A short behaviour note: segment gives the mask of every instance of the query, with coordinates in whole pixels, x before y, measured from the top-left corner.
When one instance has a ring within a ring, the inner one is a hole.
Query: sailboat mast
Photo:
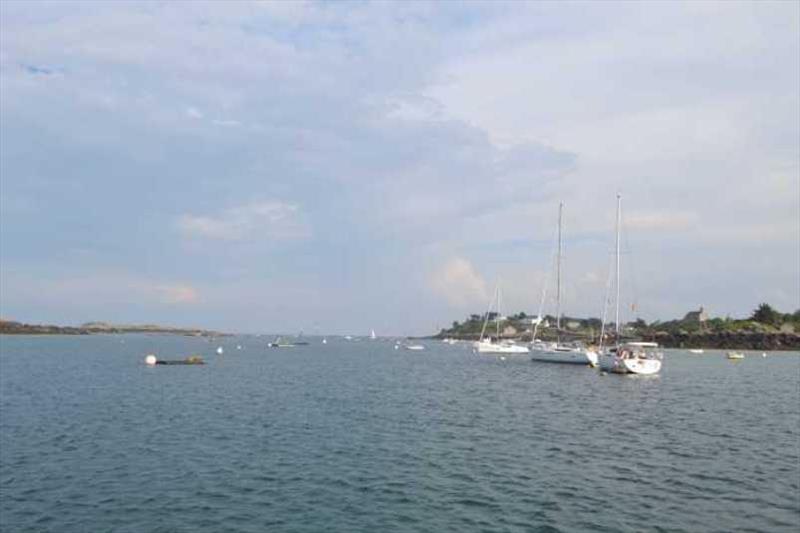
[[[556,307],[556,317],[557,341],[560,345],[560,337],[561,327],[560,323],[561,313],[560,309],[561,305],[561,273],[562,251],[562,220],[563,202],[560,202],[559,206],[558,227],[557,273]]]
[[[616,229],[615,248],[616,296],[615,303],[616,304],[615,315],[615,330],[616,344],[619,345],[620,339],[620,318],[619,314],[620,306],[620,237],[621,211],[621,196],[618,192],[617,197]]]
[[[497,306],[496,310],[497,314],[495,318],[496,324],[496,338],[499,342],[500,336],[500,302],[501,294],[499,285],[498,283],[497,292]]]
[[[480,337],[480,341],[483,341],[484,336],[488,323],[490,314],[492,307],[492,305],[497,297],[497,293],[499,286],[499,282],[496,282],[495,286],[495,290],[491,299],[485,315],[484,321],[481,332]]]

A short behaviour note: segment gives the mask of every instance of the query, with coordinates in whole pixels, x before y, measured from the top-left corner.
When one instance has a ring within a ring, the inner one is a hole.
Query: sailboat
[[[637,374],[648,375],[657,374],[661,369],[662,361],[653,351],[659,344],[652,342],[634,342],[620,343],[620,318],[619,314],[620,286],[620,236],[621,214],[621,196],[617,194],[616,228],[615,243],[615,263],[616,293],[615,304],[616,308],[615,315],[615,346],[604,351],[601,346],[599,357],[599,364],[601,369],[610,372],[622,374]],[[601,335],[601,344],[604,338],[605,322],[605,313],[604,311],[603,331]]]
[[[377,338],[375,332],[373,328],[370,333],[370,338],[371,340],[375,340]]]
[[[597,366],[597,353],[577,344],[564,344],[561,340],[561,312],[562,278],[561,274],[562,258],[562,225],[563,201],[559,204],[558,221],[558,229],[556,271],[556,342],[544,342],[535,338],[541,321],[542,311],[546,295],[547,287],[547,282],[543,289],[542,298],[538,318],[533,322],[534,326],[531,347],[531,360],[551,362]]]
[[[525,354],[529,353],[529,349],[525,346],[518,345],[510,340],[505,340],[501,339],[500,330],[500,324],[504,318],[500,316],[499,310],[500,304],[500,293],[499,284],[496,286],[494,296],[487,311],[479,340],[475,342],[473,346],[476,353],[507,354]],[[492,303],[496,304],[496,311],[494,319],[496,323],[496,335],[494,338],[485,335],[491,312]]]

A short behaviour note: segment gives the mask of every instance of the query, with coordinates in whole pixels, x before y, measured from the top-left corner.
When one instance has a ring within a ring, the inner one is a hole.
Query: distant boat
[[[705,350],[701,349],[689,349],[688,351],[693,354],[703,354]]]
[[[404,346],[406,350],[417,351],[421,351],[425,349],[425,346],[420,344],[408,344]]]
[[[596,366],[598,356],[594,350],[590,350],[578,343],[565,344],[561,340],[561,298],[562,232],[562,223],[563,201],[559,204],[558,219],[558,229],[556,271],[556,342],[547,342],[537,341],[536,336],[538,328],[542,321],[541,319],[547,288],[547,283],[544,284],[539,314],[539,318],[533,321],[534,326],[531,347],[531,359],[537,361],[577,364]]]
[[[659,354],[654,353],[653,349],[659,346],[653,342],[631,342],[620,344],[621,333],[619,307],[620,301],[620,236],[621,214],[621,197],[618,193],[617,197],[615,251],[616,296],[615,301],[616,310],[615,315],[615,338],[616,346],[605,351],[601,348],[599,356],[599,365],[604,371],[622,374],[636,374],[649,375],[656,374],[660,371],[662,364]],[[605,310],[604,312],[603,331],[605,327]],[[601,343],[604,335],[601,331]]]
[[[216,351],[217,354],[222,355],[224,353],[223,346],[222,348],[221,346],[217,348]]]
[[[375,332],[373,328],[370,333],[370,338],[371,340],[375,340],[377,338]]]
[[[268,347],[275,348],[288,348],[293,347],[297,344],[293,343],[288,343],[283,341],[281,337],[276,337],[276,339],[272,342],[268,343]]]
[[[741,360],[745,359],[745,355],[741,352],[731,351],[726,353],[728,354],[726,355],[727,359],[732,360]]]
[[[350,335],[345,335],[344,338],[346,340],[351,340],[354,338]]]
[[[473,352],[481,354],[526,354],[530,351],[526,346],[518,345],[511,340],[501,339],[500,324],[503,320],[499,313],[500,303],[500,291],[498,282],[495,288],[494,296],[486,313],[484,322],[479,340],[473,344]],[[491,314],[492,307],[495,307],[496,337],[486,336],[486,330]]]

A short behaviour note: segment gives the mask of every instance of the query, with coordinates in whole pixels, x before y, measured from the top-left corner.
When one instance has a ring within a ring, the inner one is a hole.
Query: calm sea
[[[744,362],[728,362],[720,351],[698,356],[667,350],[662,375],[652,378],[610,376],[585,368],[477,357],[467,347],[428,343],[426,352],[394,350],[391,342],[310,339],[309,347],[266,349],[267,337],[233,337],[215,341],[169,336],[114,335],[83,337],[0,337],[0,529],[5,532],[354,532],[671,531],[800,531],[800,355],[750,353]],[[145,367],[143,357],[151,351],[166,359],[201,353],[210,364],[200,367]]]

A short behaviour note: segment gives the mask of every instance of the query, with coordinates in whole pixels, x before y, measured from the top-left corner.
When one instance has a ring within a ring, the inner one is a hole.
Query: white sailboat
[[[634,342],[620,343],[620,317],[619,313],[620,293],[620,236],[621,214],[621,197],[618,193],[617,200],[615,244],[615,261],[616,293],[615,304],[616,308],[615,315],[615,340],[616,346],[605,350],[601,347],[599,355],[599,365],[601,369],[610,372],[622,374],[634,374],[649,375],[656,374],[660,371],[662,364],[660,357],[652,351],[659,346],[652,342]],[[604,338],[605,322],[605,311],[604,313],[603,330],[601,334],[601,344]]]
[[[371,340],[375,340],[377,338],[374,329],[372,329],[370,333],[370,338]]]
[[[548,285],[545,281],[539,313],[539,318],[533,321],[534,326],[531,347],[531,360],[597,366],[597,353],[578,344],[566,344],[561,342],[561,298],[562,290],[561,276],[562,254],[562,224],[563,202],[559,204],[556,270],[556,333],[557,337],[556,342],[544,342],[535,338],[541,323],[541,318]]]
[[[498,284],[495,289],[494,296],[487,311],[479,340],[473,344],[473,349],[475,353],[520,355],[529,353],[529,349],[525,346],[519,345],[510,340],[501,339],[500,330],[500,324],[504,318],[500,316],[499,310],[500,306],[500,293]],[[496,334],[495,338],[485,335],[493,302],[495,304],[496,314],[494,318],[496,323]]]

